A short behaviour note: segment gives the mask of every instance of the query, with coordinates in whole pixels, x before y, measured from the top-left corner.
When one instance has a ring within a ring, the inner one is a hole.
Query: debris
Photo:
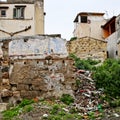
[[[46,118],[48,117],[48,114],[43,114],[43,117]]]
[[[120,115],[119,115],[116,113],[112,114],[116,117],[119,117]]]
[[[61,108],[66,112],[69,112],[69,110],[65,108]]]
[[[95,85],[94,79],[93,81],[90,76],[92,76],[89,74],[92,74],[88,71],[80,70],[78,71],[77,71],[76,75],[76,79],[79,80],[80,85],[79,85],[75,94],[75,99],[76,97],[75,103],[76,101],[76,106],[82,113],[83,111],[84,116],[86,113],[93,112],[97,112],[95,111],[102,112],[102,103],[100,97],[101,94],[102,96],[103,92],[102,90],[96,90]]]

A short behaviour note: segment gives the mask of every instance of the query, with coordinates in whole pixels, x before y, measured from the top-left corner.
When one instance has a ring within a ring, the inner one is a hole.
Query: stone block
[[[2,85],[9,85],[9,79],[2,79]]]
[[[13,94],[14,97],[20,97],[20,91],[14,91]]]
[[[0,103],[0,112],[7,110],[8,104],[9,103]]]
[[[14,95],[11,93],[13,92],[6,89],[5,89],[1,91],[1,97],[8,97]]]
[[[33,98],[37,96],[39,96],[40,92],[38,91],[21,91],[20,93],[22,98]]]
[[[29,86],[24,84],[18,84],[17,87],[18,92],[20,90],[29,90]]]
[[[2,72],[2,78],[7,79],[9,78],[9,73],[8,72],[4,72],[3,74]]]
[[[32,85],[32,89],[37,91],[41,90],[44,91],[48,91],[47,88],[47,86],[43,85]]]

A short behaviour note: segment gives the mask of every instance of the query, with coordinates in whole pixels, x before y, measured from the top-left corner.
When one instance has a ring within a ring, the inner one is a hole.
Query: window
[[[6,10],[0,10],[0,17],[6,17]]]
[[[7,6],[0,6],[0,17],[6,17],[6,12],[9,7]]]
[[[81,16],[81,23],[87,23],[87,16]]]
[[[20,19],[24,19],[24,14],[25,6],[16,6],[13,10],[13,18]]]
[[[118,55],[118,51],[116,51],[116,55]]]

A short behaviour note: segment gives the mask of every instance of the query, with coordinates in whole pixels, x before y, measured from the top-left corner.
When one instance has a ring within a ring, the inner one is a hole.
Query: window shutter
[[[13,18],[16,18],[16,8],[14,8],[13,11]]]
[[[24,7],[22,7],[21,10],[21,16],[19,17],[24,18]]]

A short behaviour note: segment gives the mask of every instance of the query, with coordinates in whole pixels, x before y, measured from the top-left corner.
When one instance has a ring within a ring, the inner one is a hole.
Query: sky
[[[44,0],[44,11],[46,12],[45,21],[45,34],[61,34],[61,37],[68,40],[72,37],[73,37],[74,24],[73,22],[77,14],[81,12],[100,12],[105,13],[105,18],[109,18],[113,16],[116,16],[120,14],[120,0]]]
[[[77,14],[81,12],[100,12],[105,13],[105,18],[109,18],[113,16],[116,16],[120,14],[120,0],[44,0],[44,11],[46,12],[45,21],[45,34],[61,34],[61,37],[68,40],[72,37],[73,37],[74,25],[74,23],[73,22]],[[5,0],[0,0],[1,1],[7,1]]]

